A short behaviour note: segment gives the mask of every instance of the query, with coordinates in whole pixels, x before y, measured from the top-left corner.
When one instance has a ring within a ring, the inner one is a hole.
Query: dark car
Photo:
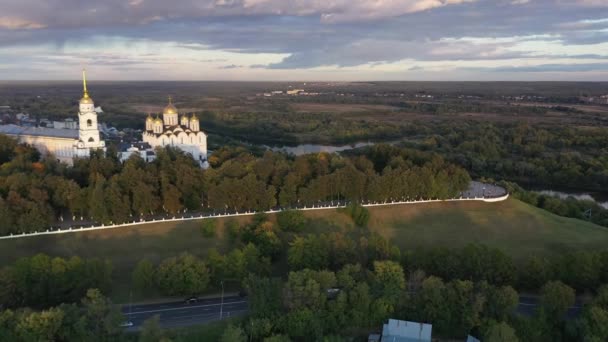
[[[198,298],[193,296],[194,297],[187,298],[185,301],[186,304],[191,304],[196,303],[198,302]]]

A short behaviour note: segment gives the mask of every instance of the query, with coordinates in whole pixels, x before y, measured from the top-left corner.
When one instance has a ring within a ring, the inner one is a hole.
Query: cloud
[[[514,66],[510,67],[488,68],[468,68],[468,70],[477,70],[490,71],[504,73],[527,73],[550,72],[569,72],[567,73],[576,72],[603,71],[608,71],[608,63],[586,63],[584,64],[546,64],[527,66]]]
[[[42,24],[24,19],[18,17],[0,16],[0,28],[11,29],[9,30],[22,29],[39,29],[47,27]]]
[[[59,0],[43,2],[36,0],[1,0],[3,12],[11,16],[16,16],[26,22],[43,23],[39,25],[56,28],[75,27],[94,27],[108,25],[129,25],[146,24],[158,21],[172,22],[213,17],[256,16],[316,16],[323,22],[335,22],[371,20],[399,16],[406,14],[426,11],[437,8],[475,2],[476,0],[311,0],[177,0],[170,1],[160,0],[108,0],[93,2],[74,0]]]
[[[330,70],[335,73],[348,73],[353,68],[376,71],[391,67],[423,73],[430,69],[425,62],[442,62],[454,70],[475,60],[481,64],[504,65],[505,61],[522,61],[535,59],[535,64],[552,65],[554,60],[567,57],[580,64],[589,64],[583,60],[608,58],[608,14],[601,10],[608,7],[608,1],[562,0],[255,0],[108,0],[93,2],[77,0],[53,0],[42,2],[35,0],[0,0],[0,64],[8,64],[21,73],[20,60],[12,57],[15,51],[32,54],[31,61],[49,66],[53,63],[96,64],[110,67],[125,66],[154,67],[158,70],[172,64],[227,72],[231,69],[243,69],[233,74],[266,75],[281,75],[288,70],[309,71]],[[25,51],[29,47],[41,47],[33,52]]]
[[[229,65],[225,65],[218,67],[221,69],[236,69],[243,68],[246,66],[240,65],[231,64]]]

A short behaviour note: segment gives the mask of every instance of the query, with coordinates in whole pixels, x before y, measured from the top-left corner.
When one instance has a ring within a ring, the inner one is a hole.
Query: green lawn
[[[560,217],[513,199],[501,203],[459,202],[407,205],[371,208],[370,229],[379,233],[404,249],[431,246],[459,247],[474,241],[502,249],[517,260],[530,255],[554,255],[572,249],[589,250],[601,249],[608,247],[608,229],[578,220]],[[11,240],[0,240],[0,266],[14,262],[17,258],[41,253],[65,257],[73,255],[108,258],[113,262],[118,289],[118,298],[122,299],[128,291],[130,275],[135,264],[144,257],[156,262],[185,251],[204,257],[211,247],[223,251],[231,247],[224,227],[225,219],[218,219],[216,238],[205,238],[200,230],[200,221],[188,221],[181,223],[161,223],[129,228],[24,238]],[[356,235],[358,230],[347,216],[334,210],[306,211],[306,216],[310,218],[309,232],[345,231]],[[242,217],[237,220],[243,224],[249,221],[250,217]]]
[[[470,202],[453,202],[392,206],[370,208],[371,216],[369,223],[370,229],[389,239],[403,249],[434,246],[461,247],[469,243],[480,243],[503,250],[517,260],[534,254],[550,256],[569,250],[596,250],[608,248],[608,229],[585,221],[561,217],[514,199],[496,203]],[[341,229],[347,231],[355,231],[352,222],[343,214],[338,214],[333,211],[307,212],[308,217],[314,218],[312,229],[316,232],[325,231],[330,225],[332,230]]]
[[[492,247],[500,248],[517,260],[532,255],[556,255],[568,250],[594,250],[608,248],[608,229],[585,221],[561,217],[513,199],[504,202],[491,204],[478,202],[470,203],[456,202],[407,207],[381,208],[374,210],[370,222],[371,227],[403,248],[415,248],[421,246],[463,246],[472,242],[485,244]]]

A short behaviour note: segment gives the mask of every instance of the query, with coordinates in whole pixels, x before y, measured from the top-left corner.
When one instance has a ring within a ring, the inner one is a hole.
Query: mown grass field
[[[371,208],[370,229],[379,233],[403,249],[434,246],[458,247],[474,242],[502,249],[516,260],[532,255],[556,255],[569,250],[598,250],[608,247],[608,229],[578,220],[560,217],[513,199],[500,203],[460,202],[392,206]],[[109,258],[113,263],[118,283],[128,283],[134,265],[144,257],[154,262],[186,251],[202,257],[212,248],[222,251],[229,249],[231,244],[224,227],[226,219],[218,219],[216,238],[205,238],[200,229],[201,221],[188,221],[180,223],[160,223],[129,228],[25,238],[10,240],[0,240],[0,266],[12,263],[20,257],[43,253],[53,256],[73,256]],[[334,210],[305,211],[309,221],[308,233],[342,231],[356,235],[359,229],[355,227],[349,217]],[[241,217],[237,220],[244,225],[251,217]]]

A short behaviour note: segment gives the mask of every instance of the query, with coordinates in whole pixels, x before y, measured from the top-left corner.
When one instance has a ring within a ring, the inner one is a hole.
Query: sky
[[[385,80],[414,81],[520,81],[608,81],[608,0],[96,0],[0,0],[0,80],[75,80],[85,67],[90,80],[219,80],[252,81],[380,81]]]

